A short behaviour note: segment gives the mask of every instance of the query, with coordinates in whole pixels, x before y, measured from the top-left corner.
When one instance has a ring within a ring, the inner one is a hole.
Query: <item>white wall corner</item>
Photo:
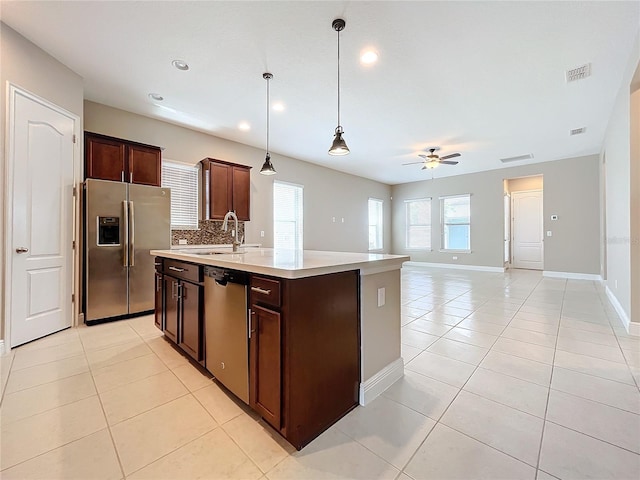
[[[613,306],[621,321],[624,327],[628,334],[636,336],[640,336],[640,324],[636,322],[632,322],[624,309],[620,303],[615,295],[608,286],[605,286],[605,290],[607,297]]]
[[[360,405],[365,406],[379,396],[383,392],[404,375],[404,362],[402,357],[400,357],[369,378],[364,382],[360,384],[359,401]]]
[[[557,278],[562,278],[576,280],[585,280],[601,282],[603,278],[598,274],[594,274],[576,273],[570,272],[548,271],[546,270],[542,272],[544,277]]]
[[[5,348],[5,344],[4,340],[0,340],[0,356],[4,355],[6,352]]]
[[[443,268],[465,270],[482,271],[489,272],[504,273],[506,268],[502,267],[480,266],[459,264],[437,263],[424,262],[414,261],[408,261],[403,263],[403,268]]]

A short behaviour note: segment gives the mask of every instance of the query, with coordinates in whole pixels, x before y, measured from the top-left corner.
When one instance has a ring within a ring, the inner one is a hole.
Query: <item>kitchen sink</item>
[[[245,251],[241,251],[233,252],[230,250],[228,251],[211,251],[201,252],[187,251],[183,251],[183,253],[187,253],[197,255],[213,255],[234,254],[243,254],[247,252]]]

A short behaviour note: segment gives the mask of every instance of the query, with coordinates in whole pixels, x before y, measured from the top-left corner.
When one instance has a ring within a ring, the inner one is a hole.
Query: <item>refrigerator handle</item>
[[[129,223],[128,206],[128,202],[123,200],[124,220],[124,231],[123,250],[124,248],[123,255],[123,266],[128,268],[129,258]]]
[[[134,205],[133,201],[129,201],[130,209],[130,265],[131,267],[135,266],[135,222]]]

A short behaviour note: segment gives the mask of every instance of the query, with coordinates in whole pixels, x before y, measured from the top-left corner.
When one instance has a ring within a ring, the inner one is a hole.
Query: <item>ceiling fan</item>
[[[459,163],[458,161],[449,161],[448,159],[459,157],[462,155],[459,153],[453,153],[442,157],[438,156],[435,152],[441,149],[438,147],[428,148],[429,154],[418,154],[419,157],[423,158],[423,161],[407,163],[402,166],[417,164],[423,163],[422,169],[431,169],[436,168],[439,164],[451,165],[455,165]]]

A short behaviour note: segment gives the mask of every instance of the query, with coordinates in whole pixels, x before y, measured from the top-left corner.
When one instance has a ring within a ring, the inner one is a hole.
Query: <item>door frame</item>
[[[539,271],[544,271],[545,259],[545,242],[544,219],[544,189],[534,189],[530,190],[523,190],[510,192],[511,198],[511,214],[510,237],[511,241],[510,250],[510,268],[523,268],[514,266],[513,258],[514,256],[514,250],[515,246],[513,241],[513,237],[515,217],[515,197],[519,194],[535,192],[539,192],[541,196],[541,211],[542,213],[540,217],[542,236],[541,242],[542,248],[542,267]]]
[[[5,165],[6,171],[4,185],[4,219],[5,247],[2,253],[4,265],[4,338],[0,347],[0,354],[9,352],[11,348],[11,340],[12,274],[12,269],[13,203],[13,180],[15,161],[15,146],[13,141],[15,132],[15,115],[16,97],[20,95],[71,119],[74,124],[73,130],[75,138],[73,149],[73,179],[74,197],[72,207],[71,225],[66,225],[65,228],[72,228],[71,237],[75,244],[72,255],[71,270],[72,291],[75,296],[75,301],[71,305],[71,327],[77,326],[79,303],[79,253],[80,249],[79,234],[79,200],[80,158],[82,139],[80,132],[81,122],[79,116],[7,80],[6,87],[6,98],[7,112],[5,134]]]

